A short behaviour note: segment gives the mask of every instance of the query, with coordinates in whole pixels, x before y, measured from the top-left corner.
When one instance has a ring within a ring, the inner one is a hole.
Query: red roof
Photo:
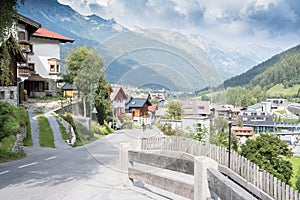
[[[64,43],[67,42],[74,42],[74,40],[70,38],[63,36],[57,33],[51,31],[44,28],[40,28],[32,35],[35,37],[46,38],[50,39],[59,40],[59,41]]]
[[[238,126],[234,126],[233,125],[232,130],[237,136],[250,136],[254,135],[254,132],[252,127]]]

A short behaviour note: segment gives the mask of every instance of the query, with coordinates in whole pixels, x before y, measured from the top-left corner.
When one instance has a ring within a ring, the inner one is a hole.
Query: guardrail
[[[247,200],[256,199],[254,196],[219,172],[217,162],[207,157],[201,156],[196,156],[182,152],[170,151],[137,151],[129,150],[133,147],[128,144],[122,144],[120,150],[122,180],[125,185],[130,185],[129,180],[139,181],[162,189],[168,191],[186,198],[197,200],[205,200],[209,198],[215,199],[220,198],[226,200],[232,200],[236,199]],[[128,165],[129,162],[132,165]]]
[[[202,143],[188,138],[173,136],[167,137],[158,137],[142,138],[140,145],[142,150],[167,150],[185,152],[197,156],[206,156],[216,161],[219,165],[221,171],[229,176],[234,178],[236,174],[244,178],[244,181],[240,181],[241,186],[246,187],[254,188],[255,186],[265,193],[263,193],[257,190],[251,192],[260,199],[264,199],[266,194],[275,199],[281,200],[285,199],[286,200],[290,199],[293,200],[300,200],[300,194],[290,186],[281,181],[269,173],[264,170],[262,170],[255,164],[235,152],[231,152],[230,170],[225,170],[224,166],[228,166],[228,153],[226,148],[218,146],[211,144]]]

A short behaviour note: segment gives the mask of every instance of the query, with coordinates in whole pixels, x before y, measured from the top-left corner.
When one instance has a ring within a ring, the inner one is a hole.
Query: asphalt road
[[[146,192],[136,191],[134,186],[130,187],[124,187],[121,183],[119,169],[119,145],[123,142],[130,142],[137,149],[139,137],[147,137],[153,135],[153,131],[129,130],[131,131],[121,131],[114,133],[83,147],[69,148],[42,148],[37,146],[28,148],[24,148],[27,154],[26,158],[19,160],[0,164],[0,200],[33,199],[56,199],[113,199],[156,199],[158,198]],[[162,197],[160,199],[166,199]]]

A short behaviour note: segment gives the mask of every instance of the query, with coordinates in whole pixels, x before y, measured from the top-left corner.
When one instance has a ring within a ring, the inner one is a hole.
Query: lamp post
[[[89,130],[91,130],[92,124],[92,120],[93,106],[93,102],[92,97],[93,99],[93,95],[92,91],[93,93],[92,88],[92,81],[90,84],[90,113],[89,126]]]
[[[232,115],[232,111],[230,110],[228,114],[230,115],[228,115],[229,123],[228,121],[229,127],[228,142],[229,143],[228,146],[228,154],[229,152],[228,157],[228,168],[230,168],[231,152],[231,131],[232,121],[231,123]]]

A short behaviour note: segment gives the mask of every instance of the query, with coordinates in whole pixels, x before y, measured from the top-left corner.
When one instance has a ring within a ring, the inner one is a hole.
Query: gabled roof
[[[38,74],[31,74],[31,76],[29,76],[29,78],[25,81],[39,82],[47,82],[47,80],[42,77]]]
[[[112,86],[112,91],[110,95],[110,100],[113,101],[114,101],[116,97],[120,92],[126,99],[126,95],[122,87],[120,87],[114,86],[113,88]]]
[[[20,14],[16,14],[18,15],[15,17],[17,17],[18,23],[27,25],[27,30],[29,33],[29,35],[31,35],[37,30],[41,27],[41,24]]]
[[[57,33],[51,31],[44,28],[40,28],[31,36],[39,38],[44,38],[49,39],[58,40],[62,43],[71,42],[71,43],[75,41],[74,40],[70,38],[63,36]]]
[[[62,90],[78,90],[76,86],[75,86],[70,83],[67,83],[63,85]]]
[[[129,101],[126,102],[126,109],[135,108],[142,108],[147,102],[148,106],[152,105],[148,98],[130,98]]]

